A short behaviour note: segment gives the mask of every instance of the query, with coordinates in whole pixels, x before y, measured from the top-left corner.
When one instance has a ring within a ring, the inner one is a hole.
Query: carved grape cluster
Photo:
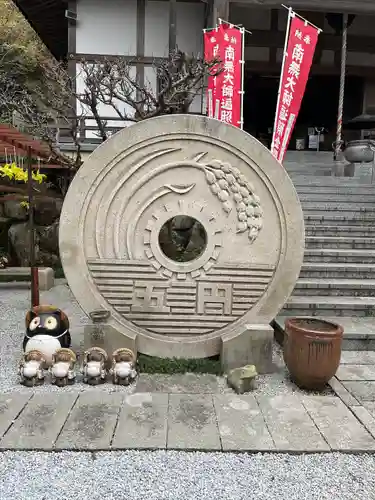
[[[205,171],[206,179],[212,192],[221,202],[224,211],[229,214],[232,211],[234,203],[237,214],[237,233],[242,233],[248,230],[248,237],[251,243],[256,239],[263,225],[263,211],[260,205],[260,199],[254,192],[254,188],[246,179],[236,167],[233,167],[229,164],[215,160],[205,165]]]

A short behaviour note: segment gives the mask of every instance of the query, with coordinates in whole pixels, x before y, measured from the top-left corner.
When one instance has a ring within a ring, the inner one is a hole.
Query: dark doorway
[[[290,143],[289,149],[295,149],[296,138],[308,138],[308,127],[322,127],[326,129],[324,142],[321,149],[330,150],[332,143],[335,138],[339,92],[339,77],[335,75],[312,75],[308,82],[295,128]],[[269,147],[273,129],[279,83],[279,74],[269,75],[253,74],[248,72],[245,81],[244,110],[244,129],[259,139]],[[363,78],[359,77],[348,76],[346,80],[344,110],[344,120],[356,116],[362,112],[363,94]]]

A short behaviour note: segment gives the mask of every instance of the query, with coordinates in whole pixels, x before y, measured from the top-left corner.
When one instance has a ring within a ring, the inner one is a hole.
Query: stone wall
[[[21,206],[19,199],[0,202],[0,253],[5,253],[11,256],[11,265],[29,266],[30,246],[30,232],[28,226],[28,210]],[[35,212],[35,222],[36,234],[35,249],[37,264],[43,266],[56,267],[60,267],[60,261],[58,247],[58,237],[59,217],[62,206],[62,198],[50,198],[36,201]]]

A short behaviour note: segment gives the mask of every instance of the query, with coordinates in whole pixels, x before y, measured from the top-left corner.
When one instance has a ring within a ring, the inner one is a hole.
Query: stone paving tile
[[[324,396],[306,396],[301,398],[304,406],[315,423],[317,427],[329,444],[333,451],[362,451],[375,450],[375,441],[371,436],[339,398]]]
[[[223,450],[228,451],[234,451],[238,450],[245,451],[265,451],[274,450],[275,446],[257,402],[253,395],[236,396],[227,394],[229,395],[214,395],[214,402],[222,445]]]
[[[347,364],[345,365],[341,365],[337,371],[336,376],[339,380],[346,381],[375,381],[375,365],[361,365],[355,364],[351,365]]]
[[[167,440],[167,448],[172,449],[218,450],[221,450],[221,445],[212,395],[170,394],[169,399],[168,429]]]
[[[329,385],[336,395],[342,400],[345,405],[350,406],[360,404],[357,400],[344,386],[336,377],[334,377],[329,381]]]
[[[49,394],[35,394],[18,418],[0,442],[0,448],[5,449],[29,449],[52,450],[55,443],[72,407],[77,399],[78,395],[73,393],[53,393]]]
[[[304,451],[308,452],[317,451],[328,451],[329,447],[317,429],[315,425],[302,404],[299,396],[295,395],[286,396],[281,395],[272,397],[266,396],[257,396],[257,399],[268,428],[274,441],[276,449],[282,451]]]
[[[199,394],[212,394],[220,392],[219,387],[219,380],[215,375],[207,374],[196,374],[189,373],[185,374],[175,374],[171,375],[153,374],[141,374],[136,384],[135,391],[136,393],[142,392],[151,393],[155,392],[174,393]]]
[[[375,438],[375,421],[374,417],[365,407],[361,406],[351,406],[350,409],[370,434]]]
[[[31,394],[12,393],[14,394],[0,394],[0,438],[3,436],[15,419],[20,413],[26,405],[31,398]]]
[[[343,384],[347,389],[359,402],[368,401],[375,401],[375,381],[343,381]]]
[[[167,444],[168,394],[160,393],[140,393],[130,395],[125,398],[124,404],[121,410],[112,444],[112,449],[165,449]]]
[[[368,410],[371,415],[375,418],[375,402],[369,401],[364,401],[363,404],[364,407]]]
[[[340,364],[343,365],[347,364],[364,365],[375,365],[375,351],[342,351],[341,356]]]
[[[56,443],[56,449],[73,449],[86,450],[95,449],[102,450],[110,448],[111,443],[120,410],[124,397],[122,393],[107,393],[93,390],[82,393],[79,397],[77,402],[69,416]]]

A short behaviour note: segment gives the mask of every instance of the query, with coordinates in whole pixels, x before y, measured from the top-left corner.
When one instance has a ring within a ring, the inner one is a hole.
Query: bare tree
[[[97,64],[81,61],[81,76],[85,89],[82,93],[77,94],[77,98],[96,121],[101,139],[105,140],[109,137],[105,125],[100,119],[99,106],[104,105],[112,109],[120,120],[127,122],[135,122],[162,115],[187,113],[195,97],[203,91],[206,75],[218,75],[222,70],[219,60],[206,61],[186,54],[178,49],[169,54],[168,58],[155,59],[152,66],[157,82],[156,89],[148,82],[140,84],[134,71],[134,66],[137,61],[131,61],[120,58],[113,60],[106,60]]]

